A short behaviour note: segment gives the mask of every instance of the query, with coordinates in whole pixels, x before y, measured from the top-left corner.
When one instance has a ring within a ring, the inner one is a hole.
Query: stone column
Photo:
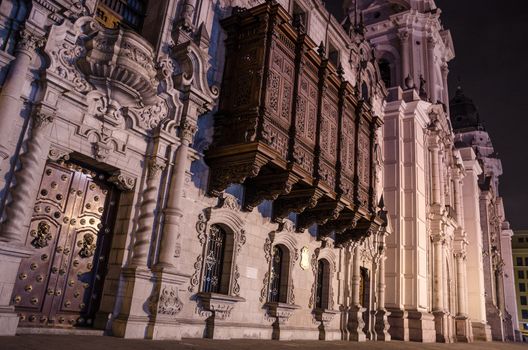
[[[31,135],[27,143],[27,151],[20,156],[21,167],[15,174],[15,180],[16,184],[10,191],[12,199],[10,203],[6,206],[6,219],[3,224],[0,233],[0,240],[9,242],[15,245],[24,245],[29,225],[33,212],[33,208],[43,171],[50,144],[48,139],[49,127],[54,119],[52,115],[39,111],[33,114],[33,123],[31,131]]]
[[[20,33],[20,38],[17,44],[15,52],[15,57],[8,72],[0,93],[0,170],[4,169],[3,161],[9,157],[10,148],[9,143],[11,140],[13,128],[19,118],[21,106],[20,98],[33,55],[37,46],[41,45],[41,40],[25,28]]]
[[[21,260],[32,254],[25,246],[26,237],[33,212],[33,208],[40,182],[49,146],[48,134],[49,126],[53,120],[52,116],[38,111],[33,117],[33,124],[30,137],[27,143],[27,151],[20,157],[21,167],[15,174],[16,184],[11,190],[12,201],[6,207],[6,219],[0,228],[0,335],[15,335],[18,324],[18,318],[11,303],[11,298]]]
[[[449,100],[448,77],[449,71],[448,64],[444,61],[441,67],[442,78],[443,90],[443,94],[442,99],[443,97],[443,103],[447,106],[449,106]],[[449,117],[449,108],[447,108],[447,113]]]
[[[441,204],[441,187],[440,174],[439,151],[439,146],[435,144],[430,147],[431,163],[432,190],[432,196],[431,200],[432,204]]]
[[[142,200],[138,222],[138,228],[136,232],[136,240],[133,249],[132,266],[147,266],[153,229],[155,217],[155,212],[158,200],[161,174],[165,167],[165,162],[157,157],[155,156],[150,158],[148,164],[148,170],[146,186]]]
[[[163,232],[159,257],[158,266],[163,267],[174,267],[174,258],[179,256],[181,247],[181,239],[180,224],[183,216],[182,199],[183,190],[186,171],[188,167],[188,160],[189,146],[196,131],[196,126],[188,120],[184,120],[181,125],[181,144],[177,150],[171,177],[169,196],[167,206],[164,211],[165,217]]]
[[[386,287],[385,282],[385,266],[386,262],[385,247],[384,239],[385,240],[384,234],[379,235],[382,236],[380,244],[380,255],[378,259],[378,275],[377,296],[378,304],[377,304],[375,329],[378,342],[379,341],[391,341],[391,336],[388,331],[389,327],[388,317],[390,314],[385,307],[385,291]]]
[[[352,272],[352,277],[351,281],[352,289],[352,304],[350,308],[349,315],[348,328],[350,333],[349,338],[350,340],[359,342],[366,341],[366,336],[363,330],[365,324],[363,318],[363,312],[367,310],[361,306],[360,299],[360,282],[361,278],[360,269],[360,251],[359,244],[356,244],[353,249]]]
[[[433,254],[434,258],[433,269],[433,311],[444,311],[444,306],[443,285],[443,265],[444,239],[439,235],[437,235],[432,238],[433,244]]]
[[[429,96],[432,103],[437,103],[438,97],[436,91],[435,63],[435,56],[434,51],[436,44],[436,40],[430,35],[427,39],[428,66],[428,76]]]
[[[466,299],[464,296],[466,292],[466,284],[464,270],[465,272],[465,260],[466,258],[464,253],[456,253],[455,258],[457,269],[457,301],[458,309],[457,316],[467,316],[467,310]]]
[[[410,50],[409,39],[410,35],[407,30],[403,30],[398,33],[399,38],[401,43],[401,49],[402,79],[401,84],[403,89],[407,89],[405,84],[405,80],[410,76],[410,59],[409,61],[410,54]]]

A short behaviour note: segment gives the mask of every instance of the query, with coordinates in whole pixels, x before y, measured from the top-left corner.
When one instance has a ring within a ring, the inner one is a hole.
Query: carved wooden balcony
[[[155,102],[157,91],[156,72],[154,60],[153,48],[147,41],[134,31],[122,29],[108,29],[101,26],[94,21],[88,24],[93,34],[85,41],[86,54],[76,63],[91,83],[102,93],[121,106],[138,106],[138,104],[150,105]]]
[[[381,124],[366,104],[358,99],[356,89],[344,79],[342,73],[324,55],[324,49],[320,48],[304,33],[301,26],[294,27],[291,17],[279,4],[266,3],[247,10],[235,10],[232,16],[221,22],[226,32],[226,61],[219,110],[215,117],[215,131],[213,143],[206,154],[206,161],[210,167],[209,193],[216,196],[233,183],[244,184],[246,189],[244,208],[250,211],[264,200],[274,200],[274,217],[278,222],[293,212],[298,213],[297,230],[303,230],[317,223],[322,234],[343,233],[351,229],[362,219],[370,222],[376,217],[374,185],[375,181],[374,152],[375,131]]]

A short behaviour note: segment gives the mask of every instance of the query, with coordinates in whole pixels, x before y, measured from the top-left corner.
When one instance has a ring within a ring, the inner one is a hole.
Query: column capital
[[[197,130],[197,128],[196,123],[195,123],[187,118],[180,123],[180,130],[181,134],[180,135],[181,139],[188,142],[188,143],[192,143],[193,139],[194,136]]]
[[[30,55],[38,48],[44,46],[45,40],[26,28],[24,28],[18,34],[19,38],[16,47],[16,51],[23,52]]]
[[[39,130],[44,129],[53,122],[54,118],[54,115],[47,112],[40,111],[36,111],[33,115],[32,117],[33,121],[33,129],[35,130]]]
[[[406,29],[402,29],[398,31],[397,35],[401,42],[403,43],[407,43],[408,39],[409,39],[410,35],[409,31]]]
[[[163,171],[166,167],[166,161],[156,156],[152,156],[148,161],[148,173],[147,178],[155,178],[159,176]]]

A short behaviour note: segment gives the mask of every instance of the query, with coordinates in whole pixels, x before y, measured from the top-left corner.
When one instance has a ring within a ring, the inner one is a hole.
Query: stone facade
[[[442,342],[509,339],[512,329],[504,298],[501,257],[510,254],[499,242],[508,232],[495,180],[482,182],[483,159],[473,147],[458,147],[448,113],[447,64],[454,56],[452,42],[432,1],[360,1],[342,4],[347,16],[332,15],[319,0],[240,1],[202,0],[129,1],[127,16],[108,1],[33,1],[3,1],[0,7],[0,78],[3,86],[0,95],[0,262],[0,334],[12,334],[36,327],[44,329],[90,327],[124,338],[179,339],[183,337],[384,341],[393,339]]]

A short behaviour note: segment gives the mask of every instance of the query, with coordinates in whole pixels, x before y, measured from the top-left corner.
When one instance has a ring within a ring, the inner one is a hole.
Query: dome
[[[473,101],[465,95],[462,88],[458,86],[455,96],[450,102],[450,114],[452,126],[455,131],[462,131],[483,130],[483,128],[478,111]]]

